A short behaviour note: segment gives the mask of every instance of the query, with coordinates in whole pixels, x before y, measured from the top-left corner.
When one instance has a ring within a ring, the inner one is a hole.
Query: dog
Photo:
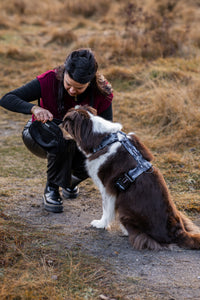
[[[159,169],[151,165],[153,156],[149,150],[134,133],[125,134],[121,132],[122,126],[120,123],[108,121],[96,115],[96,110],[88,106],[79,106],[69,110],[63,119],[62,126],[67,137],[75,140],[79,149],[83,152],[86,157],[86,168],[95,185],[99,188],[102,198],[103,213],[101,219],[92,221],[91,226],[98,228],[108,228],[117,213],[124,232],[129,236],[129,240],[134,249],[139,250],[145,249],[156,250],[170,249],[173,244],[186,249],[200,249],[200,230],[191,220],[177,209],[171,197],[164,179]],[[128,186],[119,188],[120,178],[128,179],[123,176],[130,170],[137,170],[137,161],[124,146],[119,139],[106,143],[107,138],[113,135],[116,137],[117,134],[122,135],[126,140],[128,144],[133,146],[147,164],[149,169],[141,172],[134,180],[129,179]]]

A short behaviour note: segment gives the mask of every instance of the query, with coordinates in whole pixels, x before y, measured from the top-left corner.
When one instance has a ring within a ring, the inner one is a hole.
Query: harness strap
[[[93,153],[95,153],[99,151],[108,145],[109,145],[117,141],[121,143],[124,147],[136,161],[138,163],[137,164],[136,168],[130,170],[122,176],[116,181],[116,185],[119,190],[124,191],[129,187],[132,182],[134,182],[137,177],[151,168],[152,168],[152,164],[150,162],[143,158],[142,154],[136,148],[131,142],[128,138],[126,134],[123,132],[119,131],[115,133],[112,133],[104,138],[101,143],[97,148],[93,149]]]
[[[93,153],[95,153],[101,150],[108,145],[109,145],[115,142],[119,141],[119,139],[117,133],[111,133],[111,134],[105,137],[102,141],[98,147],[93,149]]]
[[[132,183],[134,182],[137,177],[138,177],[143,173],[149,170],[152,166],[150,162],[147,161],[145,162],[149,164],[143,165],[137,165],[137,167],[133,169],[131,169],[128,173],[124,173],[120,178],[119,177],[115,184],[117,188],[121,191],[124,191],[128,189],[131,184]]]
[[[136,168],[130,170],[121,177],[116,181],[116,185],[119,190],[124,191],[129,187],[131,183],[135,181],[135,179],[148,170],[152,167],[152,164],[150,162],[143,158],[143,157],[141,154],[126,136],[122,139],[121,143],[129,153],[133,156],[137,163],[137,164]]]

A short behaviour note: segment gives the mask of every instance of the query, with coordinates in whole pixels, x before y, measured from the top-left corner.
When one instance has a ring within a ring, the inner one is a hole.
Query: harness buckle
[[[118,189],[118,190],[123,191],[127,190],[131,184],[134,180],[133,180],[129,177],[127,173],[125,173],[122,177],[118,178],[118,179],[115,184]]]
[[[144,160],[143,164],[140,165],[139,163],[136,167],[136,168],[129,170],[129,172],[128,173],[124,173],[124,175],[119,178],[116,182],[116,186],[120,191],[124,191],[129,188],[130,185],[143,173],[150,169],[152,166],[150,162]]]

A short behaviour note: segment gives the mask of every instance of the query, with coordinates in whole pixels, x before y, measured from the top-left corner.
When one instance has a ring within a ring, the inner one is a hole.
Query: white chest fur
[[[102,185],[102,184],[98,176],[98,172],[100,167],[108,160],[110,156],[116,153],[118,148],[119,148],[120,144],[121,143],[117,142],[110,146],[109,151],[106,153],[102,155],[95,159],[90,160],[86,160],[86,167],[88,172],[90,176],[93,180],[96,185],[100,188]]]

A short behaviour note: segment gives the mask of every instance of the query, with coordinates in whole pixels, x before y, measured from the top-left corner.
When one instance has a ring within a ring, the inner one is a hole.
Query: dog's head
[[[88,138],[91,136],[92,132],[92,126],[91,115],[96,115],[97,113],[95,109],[89,106],[85,105],[86,106],[76,106],[75,108],[71,108],[66,114],[63,119],[63,121],[61,125],[61,130],[62,128],[64,138],[68,139],[72,139],[76,141],[76,142],[81,148],[81,149],[85,151],[87,147],[88,143]],[[83,143],[84,140],[84,145]]]
[[[118,131],[122,128],[121,124],[108,121],[98,116],[96,110],[89,106],[76,106],[75,108],[71,108],[66,114],[63,119],[62,126],[65,132],[65,137],[68,136],[68,138],[74,139],[79,147],[85,152],[89,153],[93,152],[93,148],[96,148],[100,143],[104,137],[110,133]]]
[[[93,108],[89,106],[76,106],[75,108],[71,108],[66,114],[63,119],[62,126],[68,136],[68,137],[72,137],[70,138],[78,141],[81,137],[80,135],[83,124],[84,122],[84,126],[87,128],[90,122],[90,117],[89,113],[96,115],[96,110]]]

